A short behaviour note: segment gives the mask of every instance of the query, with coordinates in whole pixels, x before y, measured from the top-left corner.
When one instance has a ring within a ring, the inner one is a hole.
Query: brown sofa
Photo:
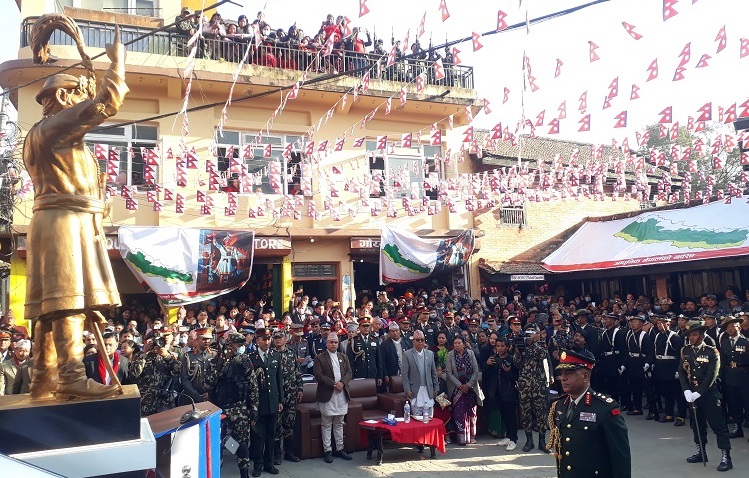
[[[403,405],[405,400],[388,393],[377,393],[377,388],[375,379],[354,379],[349,384],[350,399],[351,397],[349,416],[355,412],[354,423],[358,429],[358,423],[363,420],[379,420],[388,415],[393,409],[399,417],[403,415]],[[357,429],[355,436],[356,445],[355,451],[366,450],[368,447],[367,441],[362,439],[361,434]],[[353,408],[351,404],[359,404]]]
[[[294,437],[295,453],[302,459],[314,458],[323,456],[323,449],[321,431],[321,417],[316,400],[317,383],[306,383],[303,387],[303,397],[296,407],[297,411],[294,428]],[[359,431],[357,418],[361,413],[361,404],[351,401],[349,405],[349,411],[346,417],[344,427],[344,444],[346,451],[351,452],[356,449]]]
[[[397,407],[395,408],[397,417],[403,416],[403,407],[407,399],[406,394],[404,390],[402,376],[398,375],[389,376],[389,383],[388,390],[385,394],[399,401]]]

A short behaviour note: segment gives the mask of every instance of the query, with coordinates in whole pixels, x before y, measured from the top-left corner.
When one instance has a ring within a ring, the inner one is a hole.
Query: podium
[[[221,409],[210,402],[196,403],[196,410],[200,410],[200,418],[180,425],[180,419],[185,413],[194,410],[192,405],[182,406],[146,417],[156,440],[156,475],[161,478],[183,478],[187,472],[191,478],[220,478],[220,457],[221,449],[220,424]]]
[[[82,401],[31,401],[28,395],[14,395],[0,397],[0,436],[5,437],[0,444],[0,454],[7,455],[16,466],[21,462],[52,472],[52,476],[63,476],[71,478],[82,478],[114,475],[118,477],[143,476],[145,471],[155,467],[156,441],[147,420],[139,418],[140,396],[135,385],[124,386],[123,395],[106,399]],[[35,476],[28,471],[16,476]]]

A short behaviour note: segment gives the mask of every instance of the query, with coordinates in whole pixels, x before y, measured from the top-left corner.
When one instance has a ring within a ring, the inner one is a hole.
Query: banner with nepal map
[[[118,232],[121,257],[143,286],[156,293],[165,306],[175,306],[203,301],[241,288],[248,280],[252,269],[254,254],[254,231],[219,230],[167,227],[121,227]]]
[[[745,196],[724,202],[719,201],[702,205],[644,212],[629,218],[616,220],[588,221],[556,250],[542,261],[543,267],[552,272],[567,272],[625,267],[636,267],[661,264],[739,256],[749,254],[749,205]]]
[[[442,240],[433,240],[423,239],[409,232],[384,226],[381,232],[380,259],[380,275],[382,284],[412,282],[432,276],[438,273],[456,269],[466,264],[474,250],[474,235],[473,230],[465,230],[456,237]]]

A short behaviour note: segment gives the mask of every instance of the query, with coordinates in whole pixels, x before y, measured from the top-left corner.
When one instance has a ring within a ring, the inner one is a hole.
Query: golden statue
[[[35,319],[34,334],[35,354],[30,392],[32,398],[103,398],[123,392],[110,367],[111,386],[87,379],[82,361],[84,321],[100,337],[103,318],[101,312],[120,305],[120,300],[108,255],[102,221],[107,207],[103,190],[105,183],[96,160],[84,142],[84,135],[118,112],[128,91],[125,81],[125,52],[116,26],[113,44],[106,45],[106,54],[112,63],[101,80],[98,95],[90,59],[82,53],[80,35],[75,39],[90,75],[78,77],[59,73],[48,78],[35,98],[43,109],[43,119],[34,125],[27,134],[23,149],[23,157],[34,186],[35,198],[27,239],[27,285],[25,313],[27,319]],[[42,16],[33,27],[32,48],[37,58],[48,61],[49,49],[46,44],[53,29],[63,29],[72,36],[81,33],[69,18],[56,14]],[[107,357],[104,362],[111,365]]]

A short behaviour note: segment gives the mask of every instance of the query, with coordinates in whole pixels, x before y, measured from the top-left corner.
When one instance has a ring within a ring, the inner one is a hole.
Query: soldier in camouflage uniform
[[[548,409],[547,400],[550,374],[548,369],[549,363],[547,350],[544,343],[540,338],[540,331],[537,325],[533,323],[527,325],[525,329],[526,345],[524,349],[516,347],[513,359],[514,364],[520,371],[517,385],[519,393],[522,421],[522,425],[525,431],[527,440],[523,448],[524,453],[532,450],[534,446],[532,432],[537,430],[539,437],[539,449],[547,453],[545,437],[547,426],[547,415]]]
[[[226,417],[225,425],[230,428],[232,438],[239,443],[236,455],[241,478],[248,478],[250,474],[251,461],[249,456],[250,434],[251,425],[257,421],[257,405],[259,398],[258,384],[254,374],[254,369],[249,355],[245,354],[246,341],[244,335],[232,332],[227,339],[225,348],[216,356],[214,364],[205,375],[203,387],[210,390],[211,400],[217,405],[222,408]]]
[[[276,331],[273,336],[275,350],[280,356],[282,373],[284,402],[282,411],[279,415],[275,435],[276,445],[275,449],[274,464],[281,464],[282,457],[291,462],[299,462],[300,460],[293,452],[293,442],[292,438],[296,413],[296,406],[302,395],[302,376],[297,365],[297,360],[296,352],[286,347],[287,337],[283,331]]]
[[[136,382],[141,393],[141,413],[143,417],[174,408],[173,383],[179,381],[181,370],[181,362],[177,354],[170,351],[167,336],[171,335],[171,331],[150,333],[146,337],[143,351],[130,362],[129,369],[129,374]]]

